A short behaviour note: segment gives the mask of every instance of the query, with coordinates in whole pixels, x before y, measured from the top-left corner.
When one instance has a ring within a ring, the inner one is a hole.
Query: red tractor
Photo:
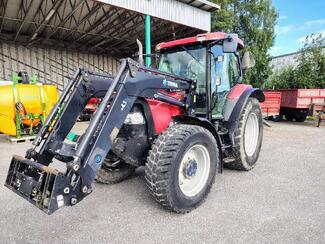
[[[255,62],[247,52],[240,61],[238,50],[243,48],[243,43],[236,34],[216,33],[201,34],[193,37],[158,44],[159,60],[157,69],[145,67],[141,60],[137,62],[129,58],[123,60],[115,77],[105,74],[93,73],[79,69],[61,96],[33,143],[33,147],[27,151],[25,157],[13,156],[5,185],[19,195],[49,214],[61,207],[74,205],[92,192],[92,183],[95,179],[99,182],[112,184],[121,181],[131,175],[137,167],[144,166],[147,185],[155,199],[166,208],[179,213],[188,212],[200,205],[209,192],[217,174],[221,172],[223,166],[240,170],[250,170],[254,167],[259,156],[263,135],[262,116],[259,103],[265,100],[262,91],[241,83],[243,71],[252,66]],[[65,140],[73,125],[91,97],[100,97],[102,101],[87,129],[77,142],[70,143]],[[49,166],[54,159],[58,160],[66,165],[66,170],[62,172]]]
[[[93,115],[96,111],[98,107],[100,104],[100,98],[91,98],[83,110],[79,117],[79,120],[82,121],[90,121]]]

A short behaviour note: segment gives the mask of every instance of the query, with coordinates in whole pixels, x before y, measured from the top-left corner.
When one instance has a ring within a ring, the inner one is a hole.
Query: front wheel
[[[217,167],[220,162],[219,153],[216,141],[212,134],[201,126],[178,124],[170,127],[156,139],[149,154],[145,169],[145,176],[148,187],[155,199],[164,207],[178,213],[186,213],[199,206],[209,193],[215,178]]]
[[[238,127],[235,133],[235,144],[233,147],[233,149],[235,160],[224,165],[227,167],[239,170],[243,170],[247,171],[252,169],[256,164],[260,151],[262,143],[263,133],[263,124],[262,115],[258,100],[255,98],[249,98],[241,115],[240,118]]]
[[[97,173],[96,177],[96,181],[100,183],[107,184],[114,184],[122,181],[127,178],[134,172],[136,167],[132,165],[126,163],[114,155],[110,153],[109,153],[107,157],[105,159],[101,167]]]

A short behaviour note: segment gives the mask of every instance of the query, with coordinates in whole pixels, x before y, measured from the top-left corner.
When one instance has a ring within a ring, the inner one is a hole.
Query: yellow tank
[[[19,136],[17,134],[16,109],[16,105],[19,101],[23,106],[19,109],[19,113],[21,116],[21,123],[26,126],[31,126],[29,125],[37,126],[41,121],[41,116],[46,117],[50,112],[52,108],[58,100],[58,92],[56,86],[50,85],[26,84],[18,84],[14,85],[8,85],[0,86],[0,132],[10,135],[15,136]]]

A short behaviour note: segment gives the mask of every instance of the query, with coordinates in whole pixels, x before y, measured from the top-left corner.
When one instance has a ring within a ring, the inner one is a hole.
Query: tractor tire
[[[295,117],[296,116],[292,113],[288,113],[284,115],[286,116],[285,117],[287,121],[293,121],[293,120]]]
[[[214,182],[215,177],[220,160],[218,147],[215,138],[209,131],[202,127],[193,125],[177,124],[171,126],[156,139],[149,153],[145,169],[145,177],[148,188],[155,199],[158,202],[165,208],[178,213],[186,213],[199,206],[207,196]]]
[[[258,100],[255,98],[249,98],[241,115],[240,118],[238,127],[235,133],[235,144],[233,147],[233,152],[235,160],[225,164],[226,167],[233,169],[239,170],[248,171],[255,167],[260,151],[262,143],[263,133],[263,122],[261,110]]]
[[[136,167],[132,165],[126,163],[121,160],[117,159],[115,158],[117,157],[107,157],[104,161],[101,167],[98,171],[96,177],[96,181],[103,184],[113,184],[118,183],[129,177],[135,171]]]

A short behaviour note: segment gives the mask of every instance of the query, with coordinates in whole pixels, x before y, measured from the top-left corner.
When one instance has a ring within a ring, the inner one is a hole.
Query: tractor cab
[[[220,32],[202,34],[192,37],[172,41],[163,43],[157,45],[156,51],[160,53],[160,57],[158,63],[158,69],[165,72],[176,75],[185,77],[189,79],[196,80],[197,84],[196,93],[196,115],[207,117],[211,119],[218,119],[223,118],[223,110],[227,95],[232,88],[241,81],[242,75],[241,63],[239,57],[238,50],[244,47],[243,41],[238,38],[237,34],[228,34]]]

